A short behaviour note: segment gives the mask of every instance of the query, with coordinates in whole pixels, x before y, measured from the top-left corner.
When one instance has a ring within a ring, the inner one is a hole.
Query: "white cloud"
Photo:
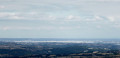
[[[99,25],[95,26],[98,28],[102,28],[103,27]]]
[[[120,1],[120,0],[86,0],[89,1],[96,1],[101,2],[104,1],[102,2],[109,1],[107,2],[112,1]]]
[[[69,15],[65,17],[63,21],[81,21],[82,17],[81,19],[81,16]]]
[[[55,16],[51,15],[50,16],[49,14],[48,19],[53,20],[57,19],[56,18]]]
[[[8,30],[31,30],[31,28],[29,27],[24,27],[12,26],[3,26],[5,27],[0,27],[0,29],[5,31]]]
[[[0,18],[4,19],[6,19],[10,20],[8,19],[13,20],[17,19],[18,21],[18,19],[21,20],[55,20],[56,18],[57,17],[47,14],[45,14],[33,12],[24,12],[26,13],[20,12],[0,12]],[[1,20],[2,19],[0,19],[0,20]]]
[[[0,17],[5,17],[9,16],[14,15],[14,13],[2,12],[0,12]]]
[[[109,21],[114,22],[115,20],[115,18],[111,16],[107,17],[109,19]]]
[[[0,9],[4,9],[5,7],[6,6],[0,5]]]
[[[103,18],[99,16],[95,16],[95,19],[98,20],[103,20]]]
[[[14,16],[10,16],[9,19],[22,19],[24,18],[16,15],[12,15]]]
[[[41,0],[34,0],[36,1],[30,0],[25,0],[27,1],[22,0],[14,2],[16,0],[5,0],[0,2],[1,3],[3,2],[4,3],[8,1],[10,1],[4,6],[3,6],[4,4],[0,6],[0,8],[4,8],[5,12],[0,12],[0,18],[3,19],[9,19],[13,20],[14,19],[19,20],[17,19],[22,20],[53,20],[60,21],[58,20],[65,21],[75,21],[88,22],[92,21],[92,22],[103,20],[104,22],[105,18],[100,17],[102,16],[108,18],[110,22],[114,22],[116,19],[114,16],[119,15],[119,13],[120,7],[118,5],[120,4],[117,2],[112,2],[115,1],[120,1],[118,0],[75,0],[77,1],[69,0],[64,0],[66,1],[60,0],[56,1],[56,0],[45,1]],[[106,2],[100,2],[102,1],[108,1]],[[86,17],[90,15],[91,15],[91,17]],[[27,2],[29,3],[24,3]],[[4,7],[6,6],[7,8]],[[117,18],[117,20],[118,19],[120,18]],[[29,1],[31,2],[28,2]],[[111,17],[112,16],[114,17]]]
[[[77,29],[81,27],[79,26],[80,27],[76,26],[73,27],[69,26],[35,26],[37,27],[29,26],[30,27],[26,26],[2,26],[4,27],[0,27],[0,30],[5,30],[3,31],[12,30],[64,30]]]
[[[6,31],[7,30],[12,29],[9,27],[2,27],[4,28],[0,28],[1,29]]]
[[[71,19],[70,20],[74,18],[74,16],[73,15],[69,15],[67,18],[67,19]]]
[[[118,28],[120,28],[120,25],[113,25],[113,27]]]
[[[72,29],[74,28],[70,27],[60,26],[59,29],[62,30],[67,30]]]
[[[5,30],[3,31],[10,30],[52,30],[56,28],[57,27],[49,26],[39,26],[35,27],[31,26],[32,27],[24,26],[3,26],[5,27],[0,27],[0,30]]]
[[[18,13],[8,12],[0,12],[0,18],[5,19],[20,19],[22,18],[18,16]]]

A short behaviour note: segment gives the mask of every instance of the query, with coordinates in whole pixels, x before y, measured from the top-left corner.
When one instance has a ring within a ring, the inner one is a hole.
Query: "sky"
[[[0,38],[120,38],[120,0],[0,0]]]

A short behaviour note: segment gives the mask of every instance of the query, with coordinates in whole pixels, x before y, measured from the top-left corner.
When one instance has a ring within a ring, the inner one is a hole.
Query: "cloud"
[[[75,16],[71,15],[66,18],[68,19],[73,19],[74,17]]]
[[[69,17],[68,15],[66,19],[65,17],[65,21],[73,21],[86,22],[92,22],[101,21],[105,21],[106,19],[107,18],[103,18],[107,16],[95,15],[88,15],[84,16],[80,15],[82,16],[78,15],[80,16],[76,15],[78,16],[73,15],[69,15]]]
[[[103,20],[105,19],[99,16],[95,16],[95,18],[94,19],[99,20]]]
[[[69,15],[63,18],[65,19],[62,21],[81,21],[82,17],[81,19],[81,16],[73,15]]]
[[[5,17],[15,15],[15,13],[10,13],[4,12],[0,12],[0,17]]]
[[[5,7],[6,6],[0,5],[0,9],[4,9]]]
[[[100,29],[101,28],[103,27],[99,25],[95,26]]]
[[[107,2],[114,1],[120,1],[118,0],[85,0],[88,1],[95,1],[102,2],[109,1]]]
[[[110,19],[109,20],[109,21],[114,22],[115,20],[115,18],[111,16],[106,18]]]
[[[104,21],[113,22],[117,21],[120,22],[118,19],[120,19],[119,14],[120,16],[119,9],[120,11],[119,2],[115,2],[120,0],[74,0],[76,1],[70,0],[64,0],[66,1],[61,0],[55,1],[57,0],[42,1],[44,0],[34,0],[36,1],[30,0],[22,0],[18,1],[18,0],[17,1],[13,0],[2,0],[0,1],[1,5],[0,8],[3,8],[3,10],[0,10],[0,20],[31,20],[36,21],[34,20],[47,21],[51,21],[56,24],[57,24],[56,21],[58,22],[62,22],[64,24],[67,22],[85,22],[83,23],[90,22],[100,22],[102,24]],[[9,3],[6,3],[7,2]],[[26,3],[27,2],[29,3]],[[117,16],[119,17],[116,17]]]
[[[8,30],[31,30],[31,28],[29,27],[21,27],[9,26],[3,26],[5,27],[0,27],[0,29],[5,31]]]
[[[120,28],[120,24],[118,25],[113,25],[113,27],[118,28]]]
[[[49,26],[39,26],[35,27],[31,26],[32,27],[24,26],[3,26],[5,27],[0,27],[0,30],[5,30],[3,31],[10,30],[53,30],[57,27]]]
[[[0,13],[0,18],[5,19],[12,19],[27,20],[58,20],[63,18],[73,20],[74,18],[74,22],[76,19],[76,21],[80,20],[81,22],[81,18],[83,20],[88,19],[88,20],[92,18],[82,18],[80,17],[84,17],[90,14],[90,15],[94,16],[95,15],[100,15],[105,16],[114,15],[118,15],[119,13],[120,7],[118,5],[120,4],[117,2],[112,2],[115,1],[120,1],[118,0],[75,0],[77,1],[69,0],[64,0],[66,1],[61,0],[55,1],[57,0],[42,1],[44,0],[34,0],[36,1],[30,0],[22,0],[18,1],[18,0],[17,1],[13,0],[1,0],[0,3],[6,6],[3,6],[1,4],[0,8],[4,8],[5,7],[4,12],[3,11],[1,15]],[[102,20],[102,18],[98,16],[95,16],[95,19]],[[107,1],[106,3],[102,1]],[[8,2],[7,4],[3,4],[7,2]],[[0,11],[2,11],[1,9]],[[27,2],[29,3],[26,3]]]
[[[51,15],[39,13],[33,12],[29,12],[25,13],[21,12],[0,12],[0,18],[2,18],[3,21],[3,19],[10,20],[16,20],[14,19],[19,20],[17,19],[22,20],[54,20],[55,18],[56,17]],[[0,19],[0,20],[1,20],[2,19]]]
[[[62,30],[69,30],[74,28],[70,27],[60,26],[59,29]]]
[[[32,27],[34,26],[2,26],[1,28],[0,26],[0,30],[5,30],[3,31],[12,30],[66,30],[79,29],[81,27],[79,26],[72,26],[74,27],[70,26],[38,26]]]
[[[5,30],[9,30],[11,28],[9,27],[2,27],[4,28],[0,28],[0,29]]]
[[[7,12],[0,12],[0,18],[5,19],[21,19],[21,17],[19,17],[17,13]]]

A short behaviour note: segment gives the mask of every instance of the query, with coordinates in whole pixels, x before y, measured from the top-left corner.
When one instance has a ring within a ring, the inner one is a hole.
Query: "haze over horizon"
[[[118,0],[43,0],[45,1],[41,0],[0,0],[0,38],[91,38],[89,39],[94,38],[118,38],[119,40],[120,36],[120,1]]]

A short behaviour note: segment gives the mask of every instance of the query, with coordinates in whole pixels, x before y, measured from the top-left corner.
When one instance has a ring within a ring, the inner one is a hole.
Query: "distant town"
[[[86,40],[76,41],[70,40],[72,41],[64,40],[53,40],[49,41],[41,40],[11,40],[13,41],[5,40],[1,40],[0,43],[0,57],[8,57],[17,58],[15,57],[20,58],[32,57],[35,58],[33,57],[42,58],[92,58],[90,57],[95,58],[120,58],[120,46],[119,44],[120,42],[111,40],[112,41],[95,40],[88,41]]]

